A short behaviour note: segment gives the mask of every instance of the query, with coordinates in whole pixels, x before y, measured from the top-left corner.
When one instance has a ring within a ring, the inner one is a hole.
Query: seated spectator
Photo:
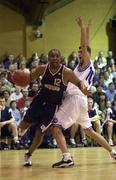
[[[33,97],[32,98],[37,95],[39,90],[39,86],[37,82],[33,82],[31,88],[29,90],[29,97]]]
[[[11,64],[9,67],[8,76],[7,74],[7,79],[10,83],[14,84],[13,79],[14,72],[16,71],[16,67],[15,64]]]
[[[99,68],[100,69],[101,69],[107,65],[107,61],[105,57],[104,56],[103,51],[99,51],[98,54],[98,55],[99,56],[95,57],[95,61],[94,62],[95,66]]]
[[[7,80],[7,71],[5,71],[1,73],[0,76],[0,82],[2,85],[3,86],[9,91],[11,91],[13,87],[12,83]]]
[[[3,92],[3,96],[5,100],[5,105],[9,107],[10,107],[10,101],[11,103],[10,96],[10,92],[8,90],[4,90]]]
[[[106,107],[107,98],[105,93],[104,92],[100,92],[99,95],[98,100],[99,110],[103,112],[102,113],[103,119],[104,117],[104,115]]]
[[[23,96],[19,99],[18,100],[16,104],[17,104],[17,106],[20,110],[24,108],[25,106],[25,102],[28,101],[31,103],[32,99],[32,97],[29,97],[29,93],[28,88],[23,88],[22,91]]]
[[[115,64],[115,61],[113,57],[113,52],[110,50],[108,50],[106,59],[107,61],[107,66],[110,67]]]
[[[73,70],[74,70],[75,67],[78,63],[77,53],[74,51],[69,55],[67,61],[68,59],[67,66],[67,67]]]
[[[21,63],[20,61],[19,69],[20,69],[28,73],[31,71],[27,68],[26,67],[26,63],[27,62],[23,61]]]
[[[31,69],[32,64],[35,60],[36,61],[39,63],[39,58],[37,54],[38,53],[33,53],[31,57],[31,58],[28,59],[26,63],[26,67],[29,69]]]
[[[22,119],[20,110],[18,109],[16,105],[16,100],[15,102],[14,100],[10,102],[10,110],[13,116],[13,117],[15,120],[17,126],[17,128],[20,123]]]
[[[46,64],[48,63],[48,57],[43,53],[42,53],[39,58],[39,65]]]
[[[107,92],[106,90],[106,94],[107,100],[108,100],[112,102],[114,98],[114,96],[116,93],[116,91],[115,86],[113,82],[109,83],[109,84]]]
[[[36,60],[33,60],[32,64],[31,62],[30,70],[31,72],[35,70],[39,65],[39,64],[38,60],[34,59]]]
[[[17,64],[17,69],[21,68],[20,67],[21,62],[26,62],[26,59],[22,53],[20,53],[16,58],[14,62],[15,63]]]
[[[10,98],[12,100],[18,101],[23,95],[21,91],[21,88],[20,87],[15,85],[15,89],[14,92],[11,93]]]
[[[93,97],[94,101],[98,104],[99,100],[99,96],[101,92],[102,94],[103,90],[100,84],[99,84],[94,87],[96,87],[96,91],[93,93]]]
[[[5,99],[2,97],[0,97],[0,117],[1,115],[0,122],[1,135],[3,131],[4,132],[5,127],[7,130],[8,131],[12,133],[14,145],[17,145],[19,143],[18,139],[18,135],[17,126],[15,120],[12,115],[11,111],[10,111],[9,107],[5,106]]]
[[[105,88],[104,89],[105,91],[108,90],[108,87],[111,82],[112,82],[112,78],[110,78],[110,72],[109,71],[105,71],[103,72],[104,82],[104,86]]]
[[[12,64],[14,60],[14,55],[12,54],[7,54],[5,58],[3,59],[3,63],[4,69],[8,70],[11,63]]]

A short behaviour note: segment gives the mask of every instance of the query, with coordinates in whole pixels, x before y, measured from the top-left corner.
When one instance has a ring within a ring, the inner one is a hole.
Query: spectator
[[[29,97],[29,92],[27,88],[23,88],[22,91],[23,96],[19,99],[18,98],[17,105],[17,106],[20,110],[24,108],[25,106],[25,102],[27,101],[31,102],[32,101],[32,97]]]
[[[20,110],[16,107],[16,100],[15,102],[14,100],[10,102],[10,110],[15,120],[17,126],[17,128],[20,123],[22,118],[21,119],[21,114]]]
[[[103,51],[99,51],[98,54],[97,58],[96,56],[95,58],[94,65],[100,69],[101,69],[107,65],[107,61],[105,57],[104,56]]]
[[[112,102],[114,98],[114,96],[116,93],[116,91],[115,86],[113,82],[111,82],[110,84],[109,82],[108,90],[106,92],[106,96],[108,100]]]
[[[10,92],[8,90],[4,90],[3,92],[3,96],[5,100],[5,105],[9,107],[10,107],[10,101],[11,103],[10,96]]]
[[[67,67],[73,70],[74,70],[75,67],[78,63],[77,53],[74,51],[68,56],[68,60]]]
[[[6,70],[8,70],[11,63],[12,64],[14,60],[14,55],[13,54],[9,54],[7,55],[6,56],[4,60],[3,58],[3,65]]]
[[[115,61],[113,57],[113,52],[110,50],[108,50],[106,59],[107,61],[107,67],[110,67],[115,64]]]
[[[11,91],[13,87],[12,83],[10,83],[7,79],[7,71],[5,71],[1,73],[0,76],[0,82],[2,85],[3,86],[9,91]]]
[[[32,85],[32,86],[29,91],[29,97],[33,97],[32,98],[34,97],[38,94],[39,86],[37,82],[33,82]]]
[[[21,91],[21,88],[19,86],[15,86],[15,91],[11,93],[10,98],[12,100],[18,101],[23,95]]]
[[[13,117],[9,108],[10,107],[5,106],[5,99],[2,97],[0,97],[0,116],[1,114],[0,122],[1,134],[6,130],[12,133],[14,145],[18,146],[16,145],[19,143],[18,139],[18,135],[17,126],[15,121]]]

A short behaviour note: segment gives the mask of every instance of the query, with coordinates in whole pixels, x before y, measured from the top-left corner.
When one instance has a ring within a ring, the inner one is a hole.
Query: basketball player
[[[52,129],[52,133],[53,133],[58,145],[58,146],[61,150],[63,154],[63,156],[62,160],[52,165],[53,168],[57,168],[64,167],[72,166],[75,164],[74,163],[69,152],[67,148],[65,139],[60,128],[57,127],[59,126],[65,129],[69,128],[72,124],[76,122],[81,125],[84,129],[86,134],[92,138],[107,150],[114,159],[116,159],[116,151],[112,150],[112,149],[105,139],[101,135],[97,133],[92,129],[92,125],[88,115],[87,98],[88,97],[79,90],[80,89],[71,83],[69,83],[66,92],[67,92],[67,94],[62,104],[59,108],[58,112],[56,112],[55,117],[57,121],[57,123],[53,126],[57,126]],[[91,53],[88,42],[89,38],[90,22],[88,25],[87,30],[86,28],[81,17],[77,17],[76,20],[77,23],[80,28],[81,32],[81,47],[79,47],[78,56],[80,61],[74,71],[75,74],[80,80],[84,82],[85,86],[89,89],[92,84],[92,82],[94,74],[94,68],[90,60],[90,53]]]
[[[74,83],[77,86],[82,86],[82,91],[87,94],[87,90],[83,88],[83,84],[78,79],[75,75],[73,71],[67,68],[60,63],[60,60],[61,56],[60,51],[56,49],[52,49],[48,54],[48,60],[50,62],[46,65],[42,65],[38,67],[35,71],[30,74],[30,80],[34,80],[35,79],[39,77],[37,76],[42,76],[42,80],[41,81],[42,87],[40,91],[36,97],[34,98],[23,119],[19,126],[19,135],[22,136],[31,125],[34,124],[36,125],[36,131],[35,136],[29,149],[29,152],[25,155],[25,159],[29,160],[29,158],[31,154],[38,146],[38,140],[39,138],[39,143],[40,145],[42,141],[46,130],[50,127],[53,122],[52,120],[56,111],[62,100],[64,92],[65,92],[68,82]],[[27,161],[26,160],[25,165],[30,166],[31,166],[31,161]]]

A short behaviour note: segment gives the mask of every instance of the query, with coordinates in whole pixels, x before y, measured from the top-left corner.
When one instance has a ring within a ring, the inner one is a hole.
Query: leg
[[[21,136],[22,137],[27,131],[31,125],[27,122],[25,121],[21,121],[21,122],[18,127],[18,132],[19,136]]]
[[[113,123],[112,122],[108,122],[108,128],[107,126],[108,136],[108,141],[111,146],[113,145],[112,137],[113,129]]]
[[[10,123],[8,127],[9,131],[13,132],[12,133],[13,139],[14,137],[14,142],[17,143],[18,141],[18,133],[17,126],[15,122],[11,122],[13,123]]]
[[[111,147],[107,142],[104,137],[97,133],[91,128],[92,129],[85,129],[85,133],[93,139],[99,144],[107,150],[114,159],[116,159],[116,152],[114,150],[113,151]]]
[[[44,135],[40,130],[37,130],[34,137],[32,142],[27,153],[25,153],[25,162],[24,166],[32,166],[31,158],[32,154],[39,145],[40,147],[41,142],[42,143]]]
[[[88,145],[88,144],[85,132],[82,126],[80,124],[80,130],[82,139],[82,143],[84,146],[85,147],[89,146]]]
[[[70,128],[70,143],[71,147],[77,147],[77,145],[75,141],[75,136],[78,129],[78,124],[77,123],[73,124]]]
[[[99,144],[103,147],[108,151],[111,152],[112,150],[112,149],[105,139],[104,138],[104,137],[97,133],[91,128],[92,129],[85,129],[85,133],[93,139]]]
[[[101,124],[99,119],[98,121],[96,121],[94,122],[96,131],[97,133],[101,134]]]
[[[63,155],[63,157],[62,161],[59,162],[52,165],[54,166],[51,167],[55,168],[64,167],[73,166],[74,164],[74,163],[68,150],[65,138],[60,128],[56,127],[53,127],[51,130],[53,135],[57,142],[58,146],[60,149]]]

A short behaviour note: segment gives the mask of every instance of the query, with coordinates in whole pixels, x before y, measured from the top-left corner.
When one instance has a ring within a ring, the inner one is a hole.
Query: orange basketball
[[[28,72],[26,72],[22,70],[18,70],[14,73],[13,78],[13,82],[17,85],[23,87],[27,86],[30,82],[30,73]]]

